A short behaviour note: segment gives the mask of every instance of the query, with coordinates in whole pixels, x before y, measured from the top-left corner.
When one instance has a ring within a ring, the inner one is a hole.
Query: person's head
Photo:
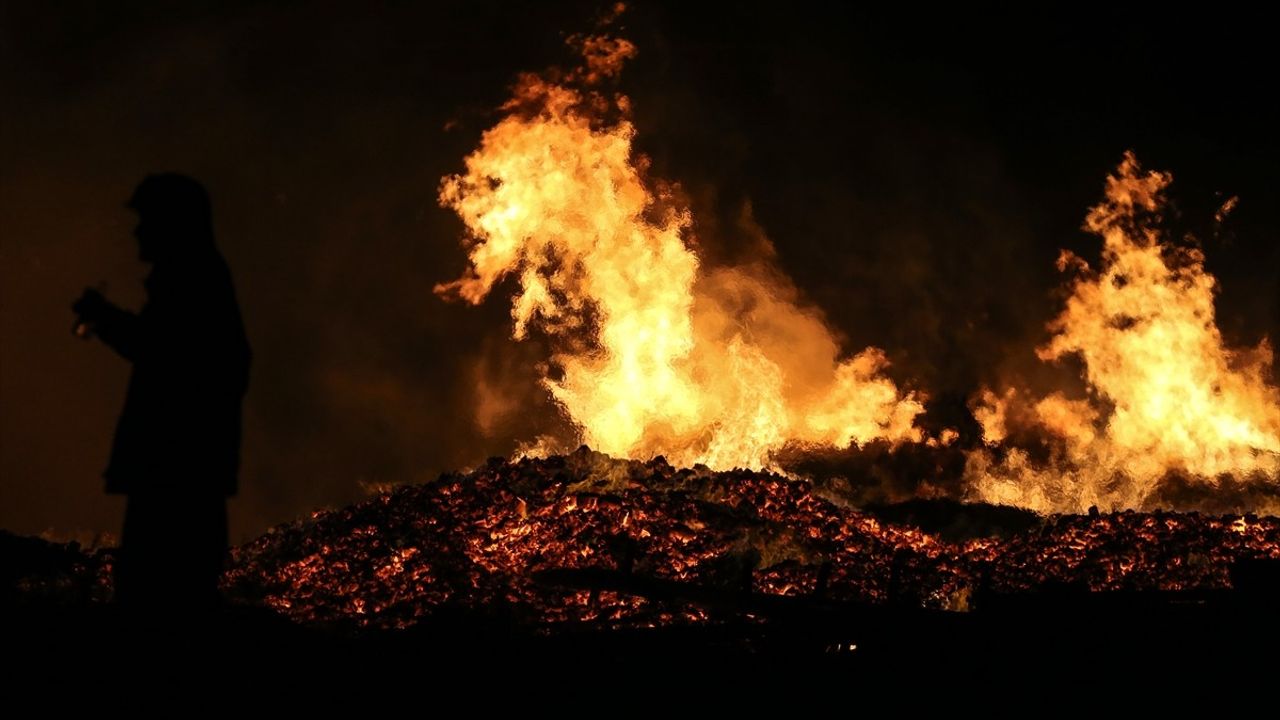
[[[127,205],[137,213],[139,218],[134,234],[139,244],[139,258],[146,262],[161,262],[195,255],[212,248],[213,238],[210,201],[205,188],[195,179],[176,173],[148,175],[137,187]]]

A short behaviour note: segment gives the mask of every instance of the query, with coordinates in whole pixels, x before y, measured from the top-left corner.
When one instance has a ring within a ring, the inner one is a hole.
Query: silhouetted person
[[[228,544],[226,498],[236,492],[241,434],[241,404],[247,385],[250,354],[227,265],[215,247],[208,194],[197,181],[174,173],[144,178],[128,204],[140,217],[135,231],[140,259],[154,266],[145,281],[147,300],[139,313],[134,314],[109,303],[98,291],[88,288],[72,308],[79,316],[77,334],[95,335],[133,365],[124,408],[117,425],[110,460],[104,476],[108,493],[127,495],[121,553],[115,575],[117,599],[124,605],[162,612],[213,609],[218,601],[217,586]]]

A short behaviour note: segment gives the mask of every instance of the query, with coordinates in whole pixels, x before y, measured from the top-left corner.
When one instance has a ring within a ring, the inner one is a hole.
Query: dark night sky
[[[443,304],[430,287],[461,272],[460,222],[434,202],[438,183],[478,141],[516,73],[566,61],[562,33],[587,29],[600,3],[185,3],[180,10],[159,4],[19,1],[0,5],[0,330],[0,527],[22,532],[117,530],[121,505],[102,494],[100,476],[129,368],[103,348],[71,337],[69,303],[86,284],[108,283],[108,295],[135,307],[143,298],[125,197],[148,171],[179,170],[203,179],[212,192],[219,243],[233,270],[255,358],[246,422],[242,493],[232,504],[234,538],[242,539],[314,507],[350,502],[370,483],[421,481],[511,450],[515,440],[545,429],[553,412],[531,387],[537,348],[510,344],[504,301],[473,308]],[[641,54],[623,78],[654,174],[682,183],[694,206],[699,237],[712,259],[731,260],[747,246],[736,220],[747,202],[779,249],[779,261],[845,336],[851,351],[873,343],[891,353],[894,377],[938,397],[962,398],[981,383],[1026,366],[1054,309],[1058,247],[1096,254],[1096,242],[1077,228],[1124,149],[1133,148],[1146,166],[1173,171],[1179,224],[1199,235],[1221,284],[1219,325],[1234,344],[1280,335],[1280,206],[1276,43],[1272,23],[1217,3],[1195,12],[1086,10],[1077,5],[985,13],[915,9],[870,13],[835,4],[637,2],[623,24]],[[483,430],[472,414],[479,377],[501,386],[525,410]],[[1229,194],[1242,203],[1220,233],[1207,220]]]

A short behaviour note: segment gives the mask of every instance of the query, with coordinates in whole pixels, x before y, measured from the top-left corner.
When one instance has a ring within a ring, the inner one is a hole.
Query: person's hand
[[[99,291],[93,288],[86,288],[80,298],[72,304],[72,310],[78,315],[80,323],[92,325],[103,317],[104,313],[111,305]]]

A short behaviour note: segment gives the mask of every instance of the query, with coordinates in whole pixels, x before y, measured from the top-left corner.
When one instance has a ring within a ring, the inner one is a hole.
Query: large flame
[[[817,310],[802,306],[792,285],[764,261],[748,267],[705,268],[692,248],[691,215],[665,186],[647,181],[644,160],[633,151],[634,126],[627,118],[628,98],[600,89],[636,51],[626,40],[599,35],[570,39],[583,54],[583,66],[563,75],[522,76],[500,122],[484,134],[479,148],[466,158],[464,173],[444,179],[440,200],[459,214],[469,230],[470,266],[464,278],[436,287],[438,293],[478,304],[509,274],[520,280],[512,305],[515,338],[522,339],[535,327],[551,339],[556,350],[542,382],[580,430],[580,441],[614,456],[644,459],[661,453],[682,466],[701,462],[713,468],[766,467],[773,452],[789,442],[842,447],[875,439],[920,440],[912,421],[923,409],[920,398],[901,392],[882,372],[888,361],[876,348],[842,360],[839,344]]]
[[[1214,320],[1214,277],[1204,269],[1202,251],[1169,243],[1162,235],[1159,222],[1170,174],[1143,171],[1130,152],[1106,183],[1106,198],[1088,214],[1084,228],[1103,239],[1101,264],[1097,272],[1068,251],[1060,254],[1059,269],[1077,271],[1065,309],[1049,326],[1053,338],[1037,352],[1041,360],[1055,361],[1072,354],[1082,361],[1091,399],[1069,399],[1059,392],[1037,400],[1024,391],[983,392],[974,409],[986,442],[994,446],[1019,428],[1050,437],[1051,461],[1036,463],[1025,450],[1011,449],[999,460],[986,449],[971,455],[968,470],[979,498],[1047,511],[1080,511],[1092,505],[1110,509],[1148,505],[1161,480],[1174,473],[1199,483],[1214,483],[1219,477],[1259,478],[1272,483],[1280,479],[1280,392],[1267,382],[1273,354],[1265,338],[1257,348],[1241,351],[1227,348]]]

